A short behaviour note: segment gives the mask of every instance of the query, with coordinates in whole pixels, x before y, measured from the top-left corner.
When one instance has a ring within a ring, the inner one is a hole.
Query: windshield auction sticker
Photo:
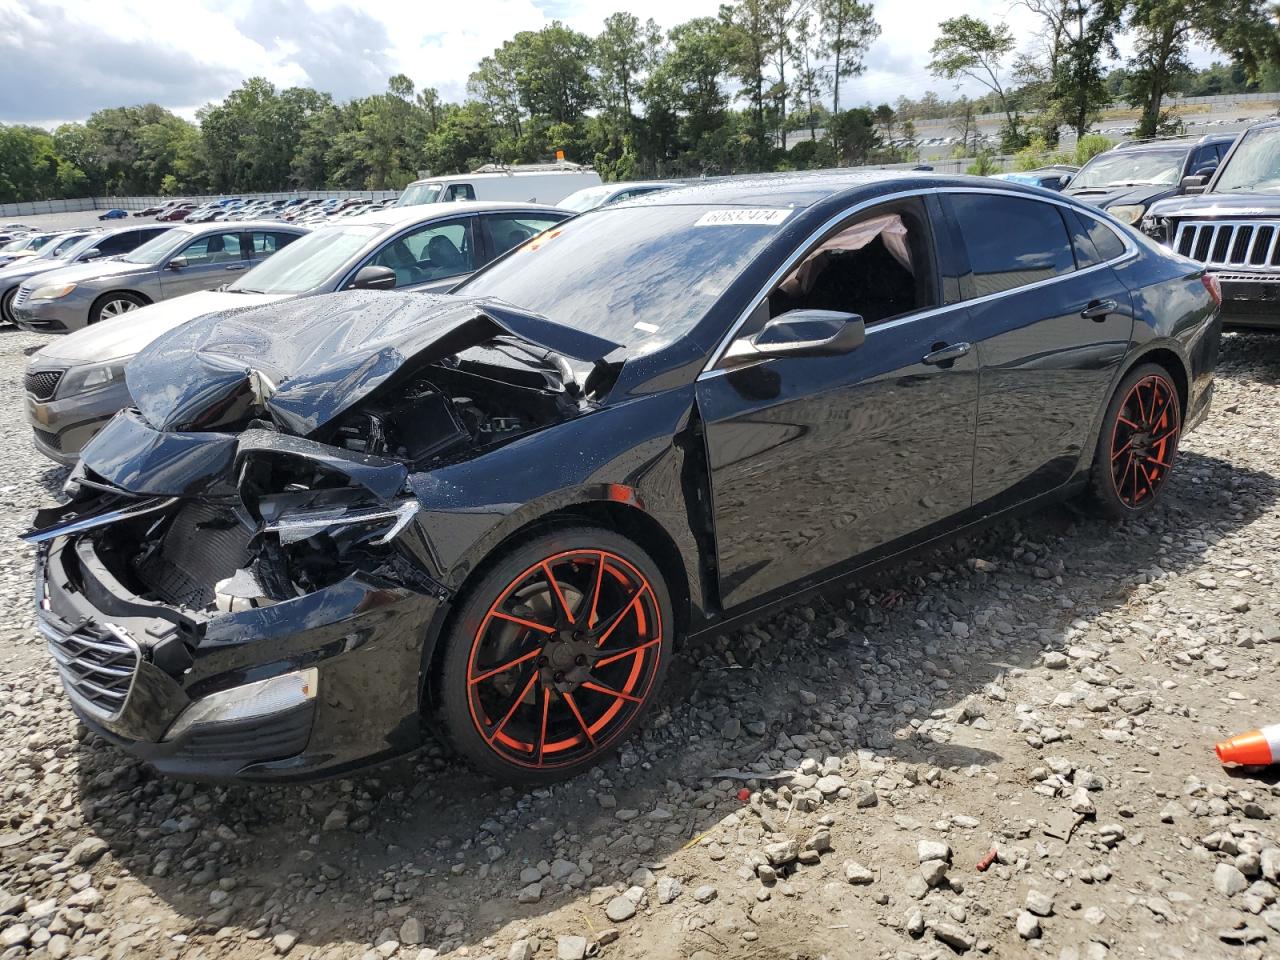
[[[788,209],[756,208],[729,208],[706,212],[694,222],[694,227],[751,225],[776,226],[785,221],[792,211]]]

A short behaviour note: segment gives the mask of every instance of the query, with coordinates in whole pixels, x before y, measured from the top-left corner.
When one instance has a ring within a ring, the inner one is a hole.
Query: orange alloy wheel
[[[1179,399],[1170,383],[1162,376],[1150,375],[1137,380],[1129,390],[1116,414],[1112,432],[1110,469],[1115,491],[1123,504],[1131,509],[1139,508],[1156,495],[1169,476],[1176,453],[1180,429]]]
[[[661,609],[650,581],[630,562],[607,550],[577,549],[558,553],[528,567],[503,588],[482,618],[472,642],[467,667],[467,699],[471,719],[482,740],[506,762],[538,771],[575,764],[606,749],[644,705],[658,674],[663,645]]]

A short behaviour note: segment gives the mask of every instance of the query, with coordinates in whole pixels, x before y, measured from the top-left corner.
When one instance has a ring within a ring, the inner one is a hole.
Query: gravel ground
[[[62,476],[31,453],[19,415],[22,356],[39,338],[0,331],[0,437],[6,452],[0,462],[0,589],[11,615],[0,638],[0,957],[172,958],[584,958],[931,958],[962,954],[1076,960],[1277,956],[1280,952],[1280,792],[1275,776],[1230,775],[1216,763],[1211,744],[1226,735],[1275,721],[1280,642],[1280,484],[1274,474],[1280,439],[1280,338],[1228,337],[1211,419],[1186,441],[1165,506],[1144,522],[1114,527],[1064,506],[952,544],[838,593],[792,607],[723,638],[691,645],[647,731],[601,768],[567,785],[524,793],[484,783],[437,748],[360,777],[309,787],[214,787],[163,781],[76,726],[27,612],[31,553],[12,537]]]

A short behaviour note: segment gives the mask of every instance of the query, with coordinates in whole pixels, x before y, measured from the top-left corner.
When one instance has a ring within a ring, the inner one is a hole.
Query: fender
[[[653,394],[599,409],[550,429],[530,434],[474,458],[408,477],[408,486],[423,506],[414,520],[438,564],[437,580],[456,592],[493,551],[517,533],[547,517],[589,504],[625,504],[654,520],[679,552],[692,592],[703,591],[694,521],[688,514],[684,494],[686,450],[672,439],[683,434],[692,416],[693,388]],[[520,487],[513,496],[514,478]]]

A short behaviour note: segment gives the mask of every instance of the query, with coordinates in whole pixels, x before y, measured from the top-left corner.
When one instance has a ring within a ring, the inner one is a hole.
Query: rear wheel
[[[481,771],[508,782],[541,783],[566,779],[596,764],[639,724],[659,690],[671,652],[672,613],[668,593],[656,564],[633,542],[601,528],[577,527],[546,534],[519,546],[482,576],[467,596],[446,638],[439,695],[444,723],[456,747]]]
[[[1181,405],[1177,387],[1166,370],[1156,364],[1145,364],[1137,367],[1125,377],[1109,405],[1099,438],[1091,474],[1091,496],[1103,513],[1120,518],[1137,516],[1150,510],[1160,498],[1174,466],[1181,430]]]
[[[146,301],[134,294],[125,292],[113,292],[103,296],[94,303],[90,311],[89,318],[90,324],[116,317],[145,305]]]

